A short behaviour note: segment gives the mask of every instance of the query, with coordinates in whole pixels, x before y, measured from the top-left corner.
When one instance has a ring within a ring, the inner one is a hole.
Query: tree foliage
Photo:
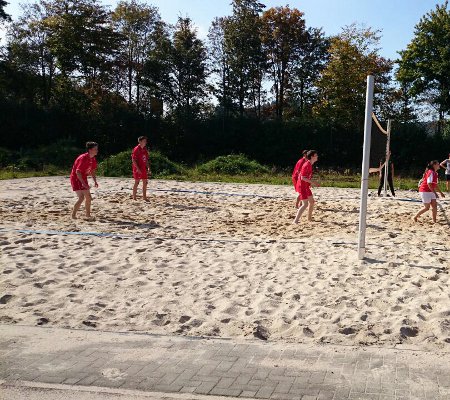
[[[303,14],[297,9],[292,9],[287,6],[272,8],[264,12],[262,16],[262,40],[267,59],[272,85],[272,90],[275,96],[276,117],[282,120],[285,103],[286,92],[290,87],[297,61],[307,41],[307,36]]]
[[[4,0],[0,0],[0,23],[3,21],[10,21],[11,19],[10,15],[7,14],[4,9],[7,5],[8,3]]]
[[[441,5],[436,5],[436,8],[425,15],[416,26],[414,37],[405,50],[400,52],[399,68],[397,72],[397,78],[413,97],[421,97],[437,109],[441,127],[445,114],[450,114],[450,11],[448,1]]]
[[[331,120],[337,126],[360,128],[364,116],[366,79],[367,75],[374,75],[376,84],[375,91],[376,95],[375,104],[383,106],[384,97],[388,92],[392,67],[392,62],[378,55],[379,32],[366,28],[360,28],[354,24],[345,28],[341,34],[331,39],[329,50],[329,62],[323,70],[318,80],[317,85],[320,95],[319,103],[315,107],[316,113],[322,117]]]
[[[87,140],[100,141],[102,153],[110,154],[125,150],[134,144],[138,135],[149,135],[153,149],[158,148],[175,160],[190,163],[227,154],[242,154],[268,165],[286,166],[297,160],[299,148],[318,148],[323,164],[351,167],[360,164],[366,76],[373,73],[376,82],[375,105],[378,115],[398,121],[393,147],[399,145],[397,165],[419,162],[423,143],[439,158],[439,151],[449,145],[450,135],[426,136],[435,127],[420,120],[421,102],[424,98],[438,110],[443,125],[449,109],[449,21],[448,2],[429,13],[417,24],[415,38],[401,55],[396,82],[392,73],[393,62],[380,56],[378,31],[353,25],[345,28],[336,37],[328,38],[321,29],[307,25],[308,18],[301,10],[287,6],[266,9],[258,0],[232,0],[232,13],[213,20],[206,43],[200,38],[193,22],[187,17],[180,17],[174,27],[162,20],[157,8],[141,0],[121,0],[112,11],[99,0],[34,0],[24,6],[20,17],[7,24],[7,44],[0,48],[0,125],[1,132],[0,146],[8,147],[15,154],[26,154],[18,148],[17,139],[31,147],[70,142],[79,144]],[[4,22],[4,0],[0,0],[0,18]]]

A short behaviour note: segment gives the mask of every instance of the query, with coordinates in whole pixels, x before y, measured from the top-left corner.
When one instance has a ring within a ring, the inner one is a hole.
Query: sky
[[[443,4],[446,0],[293,0],[289,1],[275,0],[260,0],[267,8],[287,5],[297,8],[304,13],[305,22],[308,27],[321,27],[327,36],[339,33],[344,26],[354,23],[363,24],[367,27],[381,30],[382,36],[380,43],[380,55],[395,60],[398,56],[398,51],[403,50],[414,36],[414,28],[424,14],[435,8],[436,4]],[[232,10],[229,0],[141,0],[158,8],[163,20],[169,23],[174,24],[179,16],[189,16],[196,26],[200,37],[205,39],[212,20],[216,17],[230,15]],[[5,11],[15,19],[21,14],[20,5],[35,2],[30,0],[7,0],[9,3]],[[101,0],[102,3],[113,8],[117,0]],[[4,40],[4,31],[0,35]]]

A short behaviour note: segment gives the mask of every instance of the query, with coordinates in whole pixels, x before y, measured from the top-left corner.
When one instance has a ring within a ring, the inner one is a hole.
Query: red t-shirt
[[[292,176],[292,181],[295,188],[297,187],[298,180],[301,169],[306,160],[303,156],[296,164],[293,171]]]
[[[141,171],[142,172],[147,170],[147,163],[149,158],[149,154],[146,148],[142,148],[139,144],[133,149],[132,156],[132,160],[136,160],[138,166]],[[133,164],[133,173],[136,173],[136,167],[134,163]]]
[[[298,187],[299,189],[306,188],[310,188],[311,184],[308,182],[302,180],[301,177],[304,177],[310,180],[312,179],[313,171],[311,162],[308,160],[306,160],[303,165],[301,169],[298,182],[299,182]]]
[[[76,158],[73,166],[70,177],[72,178],[76,178],[76,172],[79,171],[84,179],[86,179],[88,175],[92,175],[92,174],[97,168],[97,162],[94,156],[90,158],[89,153],[85,153]]]
[[[427,171],[424,175],[424,177],[421,185],[419,188],[419,192],[432,192],[428,185],[429,183],[435,189],[438,183],[438,173],[432,170],[427,170]]]

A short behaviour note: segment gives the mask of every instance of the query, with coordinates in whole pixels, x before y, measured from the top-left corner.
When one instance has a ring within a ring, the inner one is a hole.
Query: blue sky
[[[356,22],[373,28],[382,30],[381,48],[380,52],[383,56],[393,59],[397,58],[397,51],[404,49],[413,37],[415,26],[423,15],[434,8],[436,4],[443,4],[445,0],[292,0],[288,2],[277,0],[259,0],[268,7],[279,6],[288,4],[304,12],[307,26],[314,27],[322,27],[327,35],[337,34],[343,26]],[[175,23],[178,16],[189,16],[195,24],[201,37],[205,38],[210,24],[214,17],[229,15],[231,11],[230,0],[152,0],[146,2],[159,8],[163,20],[170,23]],[[5,10],[16,19],[21,13],[19,3],[30,3],[30,0],[6,0],[10,3]],[[118,2],[114,0],[102,0],[103,3],[112,7]]]

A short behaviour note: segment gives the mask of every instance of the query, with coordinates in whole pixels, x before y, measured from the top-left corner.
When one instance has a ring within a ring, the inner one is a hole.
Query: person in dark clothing
[[[389,152],[389,156],[387,162],[388,162],[388,166],[387,170],[388,172],[387,181],[391,192],[393,197],[395,197],[394,184],[393,185],[394,168],[394,164],[391,159],[391,152]],[[385,171],[385,167],[386,161],[381,160],[380,163],[380,177],[378,191],[378,195],[379,197],[384,186]]]

